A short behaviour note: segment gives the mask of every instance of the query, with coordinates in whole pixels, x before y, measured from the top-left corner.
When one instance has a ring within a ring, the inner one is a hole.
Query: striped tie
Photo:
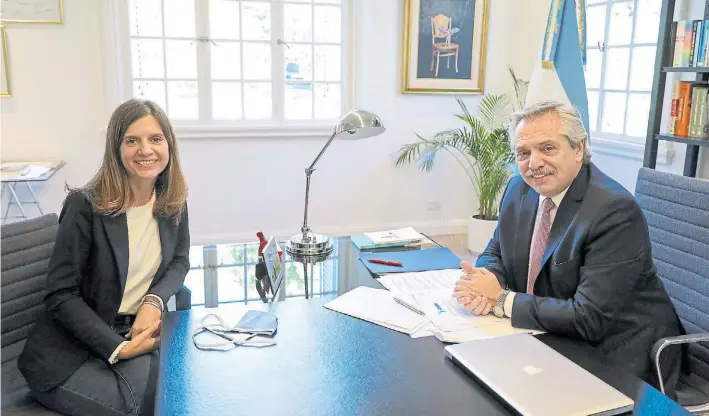
[[[530,261],[528,277],[527,292],[529,294],[533,294],[534,284],[542,266],[541,262],[547,245],[547,242],[551,226],[550,213],[553,208],[554,210],[555,205],[551,198],[546,198],[543,203],[543,211],[540,219],[534,232],[533,251],[530,257]]]

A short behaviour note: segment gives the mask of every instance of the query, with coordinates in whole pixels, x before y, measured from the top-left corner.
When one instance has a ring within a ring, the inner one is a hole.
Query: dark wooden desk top
[[[407,335],[326,309],[322,305],[337,295],[329,294],[313,299],[291,299],[281,302],[222,305],[218,308],[202,308],[166,314],[162,327],[161,358],[156,411],[157,415],[411,415],[426,414],[445,415],[504,415],[512,413],[478,382],[444,356],[444,344],[434,337],[412,339]],[[238,347],[225,352],[199,350],[193,345],[192,334],[205,314],[217,312],[233,325],[246,309],[270,310],[280,318],[275,346],[262,348]],[[647,408],[656,410],[647,414],[669,414],[683,410],[634,376],[619,373],[591,356],[583,344],[544,334],[540,339],[630,397],[642,401]],[[379,286],[357,259],[353,249],[351,253],[340,253],[337,293],[343,293],[360,285]]]

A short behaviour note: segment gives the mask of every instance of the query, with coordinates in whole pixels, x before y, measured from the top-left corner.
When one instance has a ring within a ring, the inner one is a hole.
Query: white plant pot
[[[468,230],[468,249],[475,254],[479,254],[483,252],[492,237],[497,226],[498,221],[477,219],[472,216],[469,217]]]

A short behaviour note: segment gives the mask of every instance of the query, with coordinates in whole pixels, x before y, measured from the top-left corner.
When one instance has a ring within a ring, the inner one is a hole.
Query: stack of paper
[[[324,305],[326,308],[380,325],[384,327],[408,334],[412,334],[429,322],[428,318],[416,313],[396,302],[393,293],[386,290],[360,286]]]
[[[543,332],[534,330],[513,328],[509,318],[498,318],[491,314],[484,316],[478,316],[467,310],[453,297],[454,284],[463,274],[461,269],[450,269],[412,273],[402,273],[383,276],[379,278],[380,283],[395,294],[411,298],[416,305],[430,320],[430,324],[415,333],[412,337],[432,335],[445,342],[463,342],[480,339],[523,333],[539,334]]]
[[[425,237],[422,239],[408,240],[400,242],[393,242],[377,244],[373,242],[364,234],[357,234],[350,237],[353,244],[360,250],[367,250],[390,249],[400,251],[401,248],[412,249],[427,248],[438,247],[438,245],[431,240]]]
[[[399,243],[408,243],[424,239],[424,236],[411,227],[400,229],[365,233],[364,235],[375,245]]]

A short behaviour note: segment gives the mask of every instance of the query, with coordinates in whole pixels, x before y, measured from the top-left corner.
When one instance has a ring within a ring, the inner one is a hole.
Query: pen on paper
[[[434,305],[437,309],[439,313],[443,313],[445,312],[437,302],[434,302]]]
[[[401,262],[385,260],[377,259],[369,259],[368,261],[371,263],[383,264],[386,265],[399,267],[403,267],[402,263]]]
[[[394,300],[401,305],[416,313],[420,315],[424,315],[426,314],[422,311],[414,307],[413,306],[413,305],[408,304],[399,299],[395,297],[394,296]]]

